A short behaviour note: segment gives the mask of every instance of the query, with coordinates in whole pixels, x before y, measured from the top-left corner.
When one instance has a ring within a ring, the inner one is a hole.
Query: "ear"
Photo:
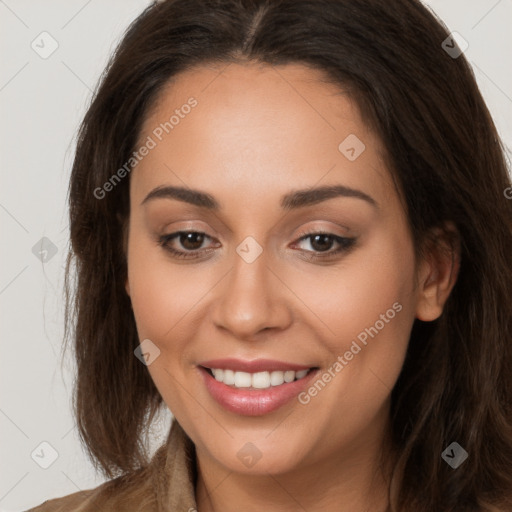
[[[432,229],[428,241],[425,245],[423,258],[419,265],[417,276],[417,294],[416,317],[423,321],[433,321],[441,316],[445,304],[456,281],[460,267],[460,239],[458,231],[453,222],[447,222],[444,226]]]

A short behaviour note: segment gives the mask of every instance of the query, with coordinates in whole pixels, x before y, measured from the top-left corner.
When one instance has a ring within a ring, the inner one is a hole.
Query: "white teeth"
[[[234,375],[234,386],[239,388],[242,387],[251,387],[252,381],[252,379],[251,374],[244,372],[235,372]]]
[[[295,378],[295,371],[285,371],[284,374],[284,381],[288,383],[293,381]]]
[[[296,378],[299,379],[303,378],[308,372],[310,370],[302,370],[297,372],[296,373]]]
[[[266,389],[272,386],[277,386],[297,380],[306,376],[309,370],[294,371],[290,370],[286,371],[274,371],[270,372],[266,371],[253,373],[235,371],[227,369],[211,369],[214,377],[217,381],[238,388],[247,388],[252,387],[258,389]]]
[[[284,373],[281,371],[274,371],[270,373],[270,383],[273,387],[274,386],[280,385],[284,383]]]
[[[233,370],[225,369],[223,375],[223,382],[228,385],[232,385],[235,383],[235,379],[234,376],[235,372]]]
[[[212,374],[213,372],[215,379],[221,382],[223,381],[223,376],[224,370],[222,369],[212,369]]]
[[[252,385],[254,388],[263,389],[270,387],[270,376],[269,372],[265,371],[263,372],[259,372],[252,375]]]

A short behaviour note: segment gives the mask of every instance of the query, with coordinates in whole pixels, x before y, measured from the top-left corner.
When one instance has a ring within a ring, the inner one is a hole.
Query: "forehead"
[[[338,184],[360,188],[373,195],[382,195],[390,184],[389,175],[384,167],[382,146],[379,139],[362,120],[357,106],[341,88],[325,81],[321,72],[302,65],[271,66],[259,64],[238,64],[232,63],[197,67],[179,74],[166,84],[145,119],[139,139],[139,145],[151,138],[156,144],[132,172],[132,192],[140,196],[151,188],[167,183],[203,189],[207,187],[244,194],[251,189],[255,201],[259,201],[272,190],[310,187],[322,181],[321,185]]]

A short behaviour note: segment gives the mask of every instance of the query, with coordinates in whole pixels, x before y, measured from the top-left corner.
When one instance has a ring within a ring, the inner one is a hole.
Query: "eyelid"
[[[301,229],[297,235],[294,235],[294,238],[299,238],[306,235],[319,234],[323,234],[345,238],[352,236],[350,228],[338,224],[337,227],[340,228],[340,227],[347,233],[343,234],[339,234],[334,232],[336,228],[317,227],[305,228]]]

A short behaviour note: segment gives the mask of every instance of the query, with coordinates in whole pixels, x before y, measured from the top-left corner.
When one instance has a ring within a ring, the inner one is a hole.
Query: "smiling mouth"
[[[280,371],[265,371],[252,373],[227,369],[222,369],[202,367],[217,381],[233,388],[249,390],[258,390],[281,386],[304,378],[312,371],[318,369],[318,367],[313,367],[308,369],[297,371],[292,370]]]

